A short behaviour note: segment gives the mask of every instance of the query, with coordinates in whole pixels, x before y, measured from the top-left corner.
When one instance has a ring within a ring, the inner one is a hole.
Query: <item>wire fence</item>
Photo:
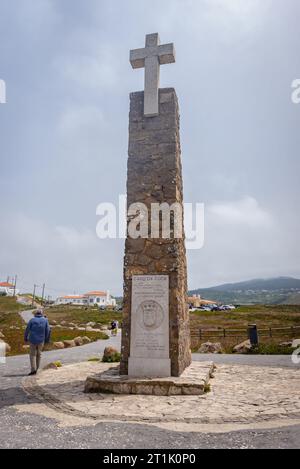
[[[192,331],[192,336],[197,337],[201,340],[208,338],[228,338],[232,337],[241,338],[249,338],[249,329],[232,329],[220,328],[218,329],[200,329]],[[266,337],[270,338],[279,337],[282,335],[288,335],[295,336],[300,333],[300,324],[299,326],[279,327],[274,327],[258,329],[258,335],[261,337]]]

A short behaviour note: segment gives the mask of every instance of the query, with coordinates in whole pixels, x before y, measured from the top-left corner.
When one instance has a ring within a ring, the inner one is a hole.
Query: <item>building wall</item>
[[[14,292],[17,296],[19,294],[19,290],[17,290],[16,288],[15,293],[13,288],[1,287],[0,288],[0,293],[4,293],[8,296],[14,296]]]
[[[56,304],[61,305],[65,305],[69,304],[81,306],[91,306],[95,305],[102,306],[116,306],[116,300],[109,295],[109,296],[90,295],[84,299],[80,299],[66,298],[61,297],[57,298],[56,303]]]
[[[92,296],[88,297],[88,304],[95,304],[99,306],[116,306],[116,300],[114,299],[109,295],[110,296]]]
[[[57,297],[56,304],[60,305],[61,303],[62,305],[71,304],[80,306],[87,305],[87,303],[85,300],[81,299],[72,299],[62,298],[58,298]]]

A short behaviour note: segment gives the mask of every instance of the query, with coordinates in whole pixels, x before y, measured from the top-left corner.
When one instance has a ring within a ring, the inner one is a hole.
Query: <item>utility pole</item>
[[[44,302],[44,298],[45,288],[45,283],[43,284],[42,293],[42,299],[41,304],[43,307]]]
[[[35,296],[36,289],[37,285],[35,283],[34,286],[33,294],[32,303],[32,308],[34,306]]]
[[[17,275],[15,275],[14,286],[14,298],[16,295],[16,289],[17,279]]]

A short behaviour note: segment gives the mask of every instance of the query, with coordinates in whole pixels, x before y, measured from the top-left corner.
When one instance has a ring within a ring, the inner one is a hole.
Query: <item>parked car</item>
[[[216,304],[209,304],[211,305],[206,305],[207,308],[211,311],[213,311],[215,307],[216,308],[220,307]]]

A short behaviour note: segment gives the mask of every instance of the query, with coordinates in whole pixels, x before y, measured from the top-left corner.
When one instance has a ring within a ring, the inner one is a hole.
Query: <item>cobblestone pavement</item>
[[[211,382],[211,392],[201,396],[160,396],[93,394],[83,394],[85,380],[87,376],[107,370],[112,365],[91,363],[81,363],[67,366],[57,370],[50,370],[42,372],[36,380],[31,378],[26,380],[25,388],[34,396],[42,399],[53,405],[56,409],[79,417],[88,416],[93,419],[109,419],[127,421],[165,423],[205,424],[254,423],[268,422],[273,420],[300,419],[300,374],[298,370],[232,365],[219,365],[216,370],[215,377]],[[193,365],[196,370],[197,365],[195,361]]]
[[[277,386],[269,388],[271,398],[269,402],[272,421],[262,419],[259,423],[246,425],[236,423],[216,424],[173,422],[166,422],[159,428],[156,423],[150,425],[140,422],[118,422],[106,421],[100,422],[90,419],[76,418],[41,402],[38,398],[28,395],[23,391],[21,383],[28,372],[28,356],[10,357],[5,365],[0,365],[0,448],[167,448],[300,448],[300,418],[294,419],[280,417],[273,421],[275,406],[274,398],[277,394]],[[274,370],[270,370],[270,376],[280,375],[280,389],[286,388],[286,394],[280,391],[281,400],[280,407],[289,412],[292,394],[298,414],[299,398],[294,389],[298,387],[298,378],[292,379],[290,388],[285,381],[283,367],[293,367],[290,357],[259,357],[255,358],[256,365],[266,366],[265,371],[271,365]],[[61,360],[66,365],[86,360],[90,357],[101,353],[106,345],[119,346],[120,338],[113,339],[63,351],[52,351],[44,354],[44,364],[53,360]],[[248,364],[254,357],[240,356],[226,356],[216,357],[224,362],[234,359],[239,365]],[[231,387],[231,400],[235,400],[235,396],[242,398],[239,388]],[[250,395],[257,400],[258,394],[253,383]],[[211,360],[211,356],[194,355],[194,359]],[[223,373],[220,366],[213,384],[222,377]],[[111,403],[110,411],[114,411],[114,402]],[[258,406],[253,404],[248,408],[252,409]],[[207,398],[212,399],[213,393]],[[294,368],[293,373],[300,368]],[[209,410],[209,404],[204,408]],[[263,376],[262,369],[259,376]],[[245,376],[250,384],[251,380]],[[257,402],[262,405],[262,400]],[[142,407],[139,414],[143,413]]]

